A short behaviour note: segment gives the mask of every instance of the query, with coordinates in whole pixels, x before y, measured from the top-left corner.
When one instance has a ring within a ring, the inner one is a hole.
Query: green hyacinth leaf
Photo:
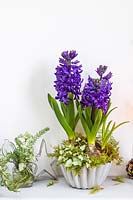
[[[62,112],[65,118],[66,116],[66,105],[62,102],[60,102],[60,107],[61,105]]]
[[[53,109],[52,98],[50,94],[48,94],[48,101],[52,109]]]
[[[75,120],[73,128],[74,131],[75,129],[75,128],[78,122],[80,117],[79,118],[79,114],[78,111],[75,117]]]
[[[92,123],[91,118],[92,108],[90,107],[89,107],[85,108],[85,110],[86,120],[89,128],[91,129],[92,127]]]
[[[106,123],[108,117],[111,113],[111,112],[117,108],[118,107],[115,107],[113,108],[106,113],[106,116],[105,114],[102,120],[103,124],[102,130],[103,134],[105,133],[105,129]],[[110,103],[110,105],[111,105],[111,104]]]
[[[80,105],[78,109],[79,113],[79,114],[81,121],[83,127],[88,140],[89,140],[90,134],[90,130],[88,126],[83,113],[81,109],[81,107]]]
[[[103,110],[99,109],[96,114],[96,119],[95,117],[94,125],[92,127],[90,135],[91,139],[90,144],[92,143],[93,145],[95,143],[96,137],[97,134],[100,128],[102,117],[102,111]]]
[[[129,123],[129,121],[124,121],[126,122],[119,123],[119,124],[115,126],[114,130],[115,130],[124,124]]]
[[[74,131],[72,130],[65,118],[62,114],[58,105],[58,104],[54,98],[49,95],[50,97],[50,104],[53,109],[58,120],[64,129],[67,134],[69,138],[69,139],[73,139],[75,135]]]
[[[73,98],[73,94],[70,93],[69,95],[69,99],[70,99],[66,107],[66,119],[71,128],[73,129],[73,128],[75,121],[75,114],[74,105]]]
[[[109,140],[109,139],[111,136],[114,130],[115,126],[115,121],[112,126],[111,130],[109,130],[106,134],[106,135],[103,140],[102,143],[102,149],[105,148],[106,145]]]

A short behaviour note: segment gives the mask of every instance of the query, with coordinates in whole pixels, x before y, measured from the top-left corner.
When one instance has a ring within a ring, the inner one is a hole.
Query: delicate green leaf
[[[124,183],[125,182],[124,178],[126,177],[123,176],[119,176],[112,178],[112,180],[117,182],[120,183]]]
[[[33,144],[43,135],[48,131],[51,130],[47,127],[43,129],[42,130],[35,134],[35,136],[33,136]]]
[[[102,138],[104,141],[104,138],[108,135],[110,126],[112,122],[112,121],[112,120],[108,122],[110,123],[108,123],[106,128],[104,132],[102,134]]]
[[[66,161],[65,166],[66,167],[71,167],[73,163],[72,160],[73,159],[70,159]]]
[[[104,135],[106,123],[107,119],[111,112],[117,108],[118,107],[115,107],[113,108],[106,113],[106,115],[103,115],[103,119],[102,120],[103,124],[102,128],[102,132]],[[111,104],[110,103],[110,105],[111,105]],[[110,107],[110,106],[109,105],[109,107]]]
[[[107,119],[108,117],[111,113],[113,110],[117,109],[117,107],[115,107],[113,108],[107,112],[107,114],[105,116]]]
[[[124,124],[129,123],[129,121],[124,121],[126,122],[123,122],[115,126],[114,130],[115,130],[119,127]]]
[[[80,149],[83,151],[84,151],[86,147],[85,144],[81,146],[80,145]]]
[[[100,191],[104,189],[104,188],[100,186],[98,186],[94,187],[94,188],[90,190],[90,194],[95,194],[95,193]]]
[[[107,126],[106,125],[107,121],[106,123],[108,117],[112,111],[116,109],[118,107],[115,107],[113,108],[107,112],[105,116],[103,117],[102,122],[102,147],[103,149],[106,145],[114,130],[115,130],[122,125],[126,123],[128,123],[128,121],[124,122],[121,123],[116,126],[115,123],[113,125],[111,129],[112,130],[108,130],[110,129],[110,125],[112,121],[109,122]]]
[[[114,130],[115,126],[115,121],[112,126],[111,130],[108,131],[103,139],[102,144],[102,150],[106,145]]]
[[[49,181],[47,185],[47,187],[52,186],[56,183],[58,182],[55,180],[53,181]]]

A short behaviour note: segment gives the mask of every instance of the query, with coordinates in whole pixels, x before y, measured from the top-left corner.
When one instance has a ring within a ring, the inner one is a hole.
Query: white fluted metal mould
[[[76,176],[71,172],[67,170],[66,169],[63,165],[61,165],[61,169],[63,174],[65,178],[67,183],[71,186],[75,188],[85,189],[89,189],[94,187],[96,186],[100,186],[105,180],[109,173],[111,167],[111,163],[107,163],[107,164],[99,166],[100,167],[94,168],[89,168],[91,169],[83,168],[81,171],[80,175],[76,175]]]

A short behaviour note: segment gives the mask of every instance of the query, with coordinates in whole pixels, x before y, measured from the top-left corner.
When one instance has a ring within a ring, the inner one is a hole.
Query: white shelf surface
[[[101,200],[108,199],[133,199],[133,180],[129,179],[125,179],[125,183],[122,183],[118,185],[114,185],[117,183],[111,180],[113,179],[109,176],[106,181],[105,181],[103,185],[104,189],[94,194],[93,195],[89,194],[89,190],[85,190],[72,188],[68,186],[64,179],[65,178],[59,178],[59,182],[54,184],[54,185],[47,187],[48,180],[41,181],[34,183],[32,187],[26,188],[21,189],[20,192],[16,192],[18,193],[8,191],[5,187],[0,187],[0,199],[28,199],[28,198],[32,199],[36,199],[36,200],[41,198],[46,199],[62,199],[60,200],[67,199],[92,199],[103,199]]]

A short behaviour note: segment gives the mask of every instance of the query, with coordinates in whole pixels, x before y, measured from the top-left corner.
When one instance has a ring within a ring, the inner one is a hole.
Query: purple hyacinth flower
[[[70,101],[69,96],[70,92],[71,93],[74,95],[74,99],[79,99],[79,97],[81,94],[80,90],[82,81],[81,76],[82,69],[81,71],[82,65],[78,65],[79,61],[75,60],[76,61],[72,60],[79,54],[75,53],[77,52],[73,50],[71,51],[66,51],[62,52],[61,56],[63,57],[59,58],[59,64],[56,68],[56,74],[55,72],[56,78],[55,82],[54,80],[55,85],[54,86],[57,92],[56,100],[57,99],[60,101],[65,103],[66,104]]]
[[[107,66],[104,66],[100,65],[97,69],[96,71],[101,78],[106,71],[107,69]]]
[[[103,67],[102,69],[101,67],[97,69],[97,72],[100,77],[101,78],[97,79],[91,78],[89,75],[88,81],[89,82],[85,84],[82,94],[82,97],[81,102],[84,107],[89,107],[87,106],[97,109],[101,109],[106,113],[108,108],[108,104],[110,99],[111,94],[112,84],[110,81],[111,76],[112,78],[112,74],[111,72],[109,73],[105,76],[103,76],[106,70],[105,69],[103,73]]]

